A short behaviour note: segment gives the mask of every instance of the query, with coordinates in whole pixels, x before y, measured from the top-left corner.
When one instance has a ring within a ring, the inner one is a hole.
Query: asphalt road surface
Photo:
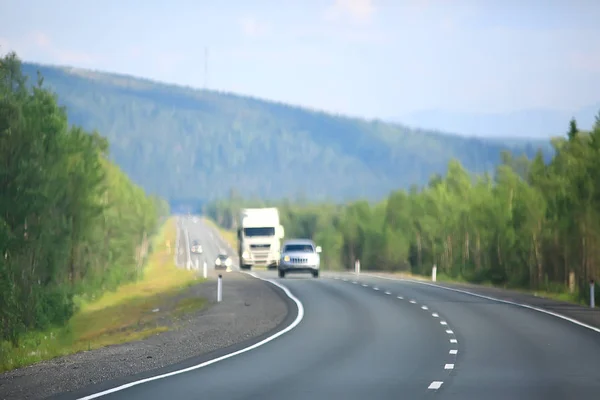
[[[188,257],[188,250],[186,240],[189,240],[189,247],[196,239],[202,247],[204,253],[200,254],[191,253],[191,262],[194,267],[197,259],[201,270],[203,263],[206,260],[209,271],[214,271],[215,260],[220,253],[228,254],[232,260],[232,270],[239,270],[238,256],[234,251],[212,226],[207,223],[201,218],[194,216],[179,216],[177,221],[179,232],[178,254],[177,265],[185,267]]]
[[[355,399],[545,399],[597,399],[600,395],[600,333],[543,313],[414,282],[399,281],[363,276],[359,279],[350,274],[324,274],[317,280],[305,274],[279,280],[273,270],[254,274],[284,285],[301,303],[297,326],[271,341],[248,351],[194,370],[136,385],[102,396],[107,399]],[[213,246],[201,243],[210,258],[223,244],[212,230],[199,220],[186,222],[196,226],[187,228],[202,240],[213,240]]]

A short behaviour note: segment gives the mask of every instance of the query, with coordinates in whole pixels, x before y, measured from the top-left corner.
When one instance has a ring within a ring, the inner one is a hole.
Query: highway
[[[296,316],[297,325],[277,338],[259,347],[194,370],[135,385],[101,396],[107,399],[337,399],[585,399],[596,399],[600,394],[600,333],[543,313],[420,283],[370,277],[362,274],[360,279],[349,273],[329,273],[316,280],[306,274],[278,280],[274,271],[260,271],[253,274],[285,286],[301,305]],[[215,257],[220,248],[231,251],[213,230],[201,221],[185,221],[191,240],[200,239],[208,259]],[[232,272],[229,277],[243,272]]]

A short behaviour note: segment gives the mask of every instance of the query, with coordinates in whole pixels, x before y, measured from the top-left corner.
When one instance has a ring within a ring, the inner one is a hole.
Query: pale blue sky
[[[25,60],[76,66],[123,73],[202,88],[204,81],[204,47],[209,46],[209,88],[229,91],[347,114],[370,117],[390,117],[424,109],[478,112],[505,112],[527,108],[548,107],[569,111],[599,102],[600,93],[600,0],[300,0],[213,0],[0,0],[0,47],[15,50]]]

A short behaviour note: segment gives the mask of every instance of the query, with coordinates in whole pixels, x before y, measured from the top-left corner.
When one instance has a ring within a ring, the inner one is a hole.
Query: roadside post
[[[199,261],[196,257],[195,264],[195,270],[198,271],[199,269]]]
[[[359,277],[360,273],[360,261],[358,258],[355,262],[355,272],[357,277]]]
[[[436,282],[437,276],[437,267],[434,263],[432,270],[432,281],[435,282]]]
[[[590,306],[591,308],[595,308],[595,282],[593,278],[591,279],[590,280]]]
[[[221,302],[222,300],[222,276],[220,273],[218,276],[217,295],[217,302]]]
[[[203,263],[203,276],[205,280],[207,277],[207,263],[205,260]]]

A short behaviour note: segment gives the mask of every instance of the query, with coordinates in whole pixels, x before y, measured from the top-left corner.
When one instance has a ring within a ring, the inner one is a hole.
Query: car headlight
[[[285,262],[289,262],[290,261],[290,257],[287,255],[286,254],[283,258],[283,259]]]
[[[227,266],[231,266],[231,259],[227,258],[229,259],[226,259],[226,264]]]
[[[242,254],[242,258],[246,259],[249,258],[249,253],[246,251],[245,250]]]
[[[217,259],[216,262],[217,265],[220,265],[221,264],[221,260],[219,259]]]

